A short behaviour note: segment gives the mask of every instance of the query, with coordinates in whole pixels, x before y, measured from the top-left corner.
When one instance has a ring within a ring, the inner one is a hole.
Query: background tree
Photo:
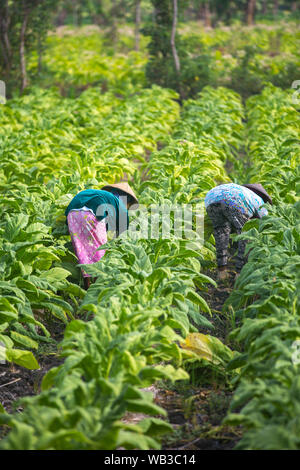
[[[152,23],[149,22],[143,30],[144,34],[150,36],[151,38],[148,48],[149,52],[149,60],[147,65],[146,74],[149,81],[165,86],[179,88],[179,81],[180,62],[176,44],[178,44],[179,39],[176,27],[177,22],[178,6],[174,0],[152,0],[153,10],[153,14]]]
[[[135,48],[138,52],[140,45],[140,37],[141,17],[141,0],[136,0],[135,5]]]
[[[253,25],[254,21],[256,6],[256,0],[248,0],[247,4],[246,21],[247,25]]]
[[[173,0],[173,18],[172,22],[171,39],[171,45],[174,61],[176,72],[178,75],[180,72],[180,60],[177,51],[175,41],[176,34],[177,28],[178,7],[178,3],[177,0]]]
[[[1,50],[0,63],[2,75],[6,82],[10,74],[12,68],[13,54],[13,48],[11,30],[14,26],[14,12],[11,4],[8,0],[4,0],[4,1],[0,3],[0,38]]]
[[[0,42],[1,46],[0,65],[0,71],[6,83],[8,96],[17,83],[22,91],[27,87],[29,82],[27,73],[26,56],[31,50],[36,49],[39,56],[39,65],[41,69],[43,45],[45,41],[48,30],[52,27],[52,14],[55,10],[57,5],[57,0],[2,0],[0,4]]]

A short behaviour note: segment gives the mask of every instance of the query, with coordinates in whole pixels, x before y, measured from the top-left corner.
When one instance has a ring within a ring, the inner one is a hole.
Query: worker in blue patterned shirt
[[[268,213],[266,207],[261,207],[264,203],[268,203],[272,204],[272,199],[261,184],[252,184],[240,185],[231,183],[217,186],[208,192],[205,198],[205,207],[208,215],[212,222],[216,247],[218,271],[218,276],[219,280],[225,280],[228,276],[227,266],[228,256],[228,249],[230,234],[233,229],[239,234],[247,221],[252,218],[261,218]],[[238,274],[245,262],[244,255],[246,241],[241,239],[238,243],[238,251],[236,265],[236,270]]]

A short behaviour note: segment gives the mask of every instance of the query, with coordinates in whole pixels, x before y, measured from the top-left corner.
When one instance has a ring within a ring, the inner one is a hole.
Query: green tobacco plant
[[[1,336],[5,344],[11,347],[14,343],[30,349],[38,349],[38,341],[49,341],[49,333],[43,324],[37,320],[34,313],[37,311],[41,312],[47,310],[62,321],[67,322],[68,317],[73,318],[73,307],[56,293],[60,289],[82,297],[83,291],[77,286],[70,283],[66,280],[70,273],[61,267],[51,267],[54,262],[59,262],[66,249],[60,244],[56,244],[50,233],[49,227],[41,223],[30,223],[28,214],[18,214],[13,217],[6,214],[1,224],[1,237],[0,257],[1,277],[0,286],[1,294],[0,298],[1,308],[0,317],[2,324],[6,324],[6,328],[2,332],[7,331],[8,336]],[[43,334],[39,334],[36,330],[37,326]],[[6,358],[11,360],[13,355]]]
[[[85,90],[77,100],[63,98],[53,89],[47,90],[33,89],[32,93],[11,101],[0,109],[0,117],[3,124],[0,131],[2,156],[0,166],[1,181],[0,188],[5,195],[3,199],[3,218],[0,224],[0,277],[2,281],[1,294],[4,299],[0,321],[4,323],[6,341],[22,347],[37,350],[39,341],[50,341],[49,334],[43,320],[49,314],[65,323],[74,317],[75,310],[84,292],[79,286],[79,269],[75,268],[76,257],[72,254],[64,214],[65,208],[75,193],[83,189],[91,187],[99,188],[105,183],[111,183],[135,172],[139,161],[144,161],[144,152],[156,148],[156,142],[163,140],[178,116],[178,105],[174,100],[176,93],[154,87],[123,101],[110,93],[101,96],[98,89]]]
[[[284,91],[269,84],[260,95],[249,98],[247,105],[247,112],[248,122],[247,129],[248,133],[247,146],[253,166],[249,174],[250,180],[260,181],[273,197],[275,201],[283,201],[289,203],[293,203],[299,200],[300,142],[299,137],[300,126],[298,113],[292,102],[292,92]],[[272,116],[272,119],[267,119],[266,116]]]
[[[101,262],[83,267],[96,279],[75,313],[86,317],[90,321],[72,320],[67,326],[61,346],[65,361],[60,367],[51,369],[44,378],[41,395],[23,400],[24,411],[19,415],[1,414],[0,422],[11,427],[11,431],[1,444],[2,448],[47,449],[159,448],[159,435],[170,430],[170,426],[156,417],[147,418],[136,425],[127,424],[122,420],[126,412],[141,412],[147,415],[164,416],[165,412],[154,404],[151,396],[140,390],[161,379],[188,380],[189,376],[184,369],[191,361],[209,367],[198,355],[179,346],[190,332],[197,332],[198,328],[213,328],[204,314],[210,315],[210,308],[200,293],[207,284],[215,282],[201,272],[201,268],[214,259],[214,248],[199,235],[191,241],[187,233],[178,238],[172,232],[168,238],[120,238],[107,243],[105,255]],[[51,254],[59,259],[44,259],[45,272],[29,271],[22,285],[33,303],[38,289],[39,302],[32,305],[37,308],[51,308],[56,315],[58,311],[53,305],[66,310],[66,315],[71,316],[62,298],[50,291],[50,284],[64,294],[76,296],[74,284],[63,281],[65,269],[71,262],[67,234],[64,228],[63,208],[79,188],[97,187],[121,177],[124,170],[130,174],[137,165],[132,159],[142,161],[147,177],[143,182],[136,178],[139,189],[139,199],[142,204],[198,204],[203,210],[204,194],[218,182],[228,181],[223,167],[227,153],[232,151],[218,139],[225,130],[220,117],[214,137],[201,129],[186,135],[177,127],[172,137],[166,138],[179,114],[174,92],[154,87],[104,110],[105,117],[92,128],[81,109],[72,121],[65,121],[57,138],[45,128],[50,155],[61,144],[70,146],[66,155],[59,154],[55,171],[62,178],[50,177],[50,160],[43,158],[44,147],[37,167],[32,165],[33,159],[28,149],[25,157],[17,151],[15,160],[23,165],[27,181],[25,214],[37,223],[43,223],[43,237],[36,246],[45,252],[46,240],[51,239]],[[232,148],[239,146],[241,109],[237,110],[238,98],[231,91],[222,89],[217,94],[208,89],[194,106],[194,112],[188,108],[182,119],[183,128],[187,132],[202,105],[203,115],[209,113],[211,122],[219,115],[225,102],[226,132],[233,126]],[[5,210],[20,211],[23,207],[13,170],[7,161],[2,170],[8,195]],[[167,147],[153,153],[148,164],[144,159],[144,150],[156,150],[156,141],[168,143]],[[207,109],[205,105],[208,98],[216,103]],[[91,91],[89,97],[96,104],[98,99]],[[36,189],[41,182],[46,183],[41,190]],[[86,137],[82,144],[77,143],[82,136]],[[34,190],[29,189],[30,181],[34,183]],[[49,292],[49,299],[42,296]]]
[[[225,304],[225,308],[233,308],[238,318],[242,319],[241,325],[231,333],[231,338],[242,345],[243,353],[228,364],[228,371],[240,369],[238,386],[231,404],[230,411],[224,422],[233,425],[242,425],[246,431],[237,447],[243,449],[298,449],[300,445],[299,440],[298,398],[299,394],[299,360],[297,350],[300,331],[298,314],[300,305],[298,293],[299,283],[300,245],[299,228],[299,121],[296,110],[292,105],[290,93],[268,85],[260,95],[250,98],[247,103],[248,125],[248,136],[247,145],[253,165],[250,172],[253,181],[261,181],[273,198],[274,207],[268,207],[269,214],[260,220],[254,220],[247,223],[241,235],[234,238],[248,240],[248,260],[235,284],[235,288]],[[272,120],[265,117],[272,116]]]
[[[229,363],[228,370],[240,369],[239,384],[231,404],[231,411],[225,419],[225,424],[242,425],[247,430],[236,448],[257,449],[299,449],[298,425],[298,396],[300,392],[299,385],[299,363],[297,353],[297,343],[300,337],[300,327],[298,315],[300,305],[298,293],[300,257],[299,216],[299,202],[293,205],[281,203],[277,208],[269,209],[269,215],[260,220],[246,224],[245,230],[239,237],[249,239],[248,260],[237,281],[234,290],[225,304],[234,308],[238,317],[243,318],[242,325],[231,333],[231,338],[243,345],[244,352]]]

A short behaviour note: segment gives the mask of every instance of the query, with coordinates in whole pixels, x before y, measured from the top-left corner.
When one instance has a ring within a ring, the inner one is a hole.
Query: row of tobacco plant
[[[31,93],[0,107],[1,121],[1,159],[0,166],[2,201],[2,217],[0,225],[0,343],[5,346],[5,359],[30,368],[39,368],[32,352],[37,351],[41,344],[49,344],[53,341],[47,327],[52,318],[66,324],[73,319],[79,304],[85,293],[80,287],[79,270],[75,268],[77,259],[73,254],[65,221],[64,210],[73,195],[82,189],[91,187],[100,188],[105,184],[135,173],[139,159],[143,161],[143,154],[156,148],[156,141],[162,140],[179,114],[178,106],[170,92],[154,88],[126,100],[115,98],[112,92],[102,96],[97,89],[89,89],[76,100],[63,99],[53,90],[35,90]]]
[[[205,288],[207,282],[215,282],[200,272],[201,268],[214,260],[214,248],[207,240],[204,245],[200,235],[193,240],[176,237],[172,232],[169,238],[119,238],[108,243],[106,255],[100,262],[85,268],[97,279],[74,312],[75,318],[67,325],[61,347],[64,364],[50,370],[43,379],[41,395],[22,399],[23,412],[10,415],[1,410],[0,423],[12,428],[0,446],[6,449],[108,449],[123,448],[154,449],[160,447],[160,435],[171,431],[171,427],[163,418],[166,412],[154,403],[152,394],[142,389],[161,379],[188,380],[187,367],[195,362],[223,370],[234,354],[216,338],[208,335],[197,335],[198,355],[193,349],[193,334],[198,331],[190,322],[190,318],[199,326],[214,327],[202,313],[210,313],[210,308],[197,291]],[[69,123],[65,138],[75,145],[67,172],[72,172],[75,164],[79,173],[70,178],[73,183],[68,192],[75,193],[76,183],[80,180],[100,188],[100,181],[83,179],[95,163],[104,169],[112,154],[127,157],[133,149],[129,165],[133,165],[133,157],[138,156],[141,161],[145,149],[154,150],[151,138],[166,144],[161,151],[155,151],[148,162],[141,162],[148,179],[144,180],[135,173],[135,186],[142,204],[203,204],[204,194],[217,183],[228,181],[223,164],[241,144],[243,110],[239,99],[234,93],[224,89],[214,90],[207,88],[197,100],[187,102],[180,121],[174,126],[179,111],[170,92],[155,88],[117,105],[113,113],[107,115],[100,125],[80,121],[79,129]],[[129,412],[141,412],[149,416],[136,424],[131,424],[121,419]],[[117,173],[111,180],[117,180],[124,167],[117,158],[110,164],[115,165]],[[83,133],[90,139],[83,149],[79,149],[78,139]],[[172,137],[166,135],[173,124]],[[99,127],[104,140],[98,140]],[[113,147],[106,152],[105,142]],[[97,178],[98,171],[88,177]]]
[[[265,88],[261,95],[250,98],[247,103],[248,133],[247,145],[251,163],[250,173],[252,180],[261,182],[273,196],[274,206],[269,211],[269,215],[260,220],[248,222],[244,233],[240,236],[249,240],[249,250],[248,261],[241,273],[234,290],[227,302],[227,308],[231,305],[235,311],[235,316],[241,320],[241,326],[232,332],[232,338],[243,346],[243,353],[228,365],[231,370],[239,368],[239,382],[231,406],[231,411],[225,422],[236,425],[242,425],[245,432],[237,447],[244,449],[300,449],[300,421],[299,408],[300,386],[300,356],[299,352],[300,336],[299,299],[300,236],[299,215],[300,210],[299,193],[299,166],[300,158],[299,137],[300,127],[299,114],[292,103],[290,94],[274,87],[270,86]]]

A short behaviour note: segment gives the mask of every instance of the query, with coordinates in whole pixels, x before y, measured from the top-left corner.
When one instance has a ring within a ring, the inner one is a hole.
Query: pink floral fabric
[[[105,255],[105,250],[98,250],[99,247],[107,242],[106,224],[104,220],[98,221],[92,212],[83,210],[78,210],[74,211],[70,211],[67,217],[68,227],[75,253],[80,264],[91,264],[99,261]],[[83,277],[92,277],[88,274],[82,269]]]

